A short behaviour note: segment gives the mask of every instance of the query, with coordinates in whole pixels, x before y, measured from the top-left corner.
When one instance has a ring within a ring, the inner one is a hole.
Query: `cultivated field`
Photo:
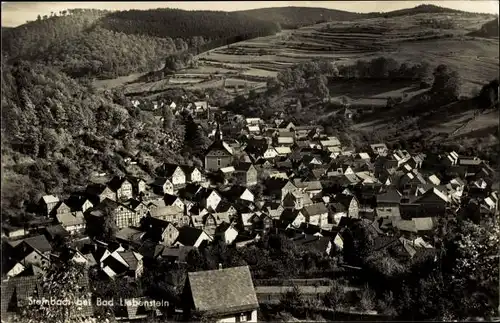
[[[263,87],[268,77],[275,77],[279,71],[294,64],[316,58],[325,58],[334,60],[338,65],[350,64],[360,59],[369,59],[379,56],[391,57],[401,62],[407,61],[415,63],[426,59],[433,67],[439,64],[447,64],[461,72],[463,94],[467,95],[498,75],[498,40],[466,36],[470,32],[478,29],[486,22],[482,16],[455,14],[418,14],[411,16],[366,19],[349,22],[329,22],[306,27],[295,30],[285,30],[275,35],[257,38],[214,49],[198,56],[198,67],[181,71],[169,81],[152,82],[148,83],[134,82],[131,76],[108,81],[101,81],[96,85],[110,87],[125,86],[125,92],[132,93],[153,91],[157,92],[167,88],[184,87],[191,89],[214,87],[225,88],[230,94],[234,94]],[[365,98],[384,99],[392,95],[397,95],[406,89],[402,87],[387,93],[375,93],[371,90]],[[365,93],[368,89],[361,86],[357,88],[358,93]],[[331,89],[333,96],[339,91]],[[338,94],[351,96],[344,92]]]

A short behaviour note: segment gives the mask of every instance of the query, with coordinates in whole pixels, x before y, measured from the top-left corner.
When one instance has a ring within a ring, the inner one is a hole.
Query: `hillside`
[[[452,9],[438,6],[434,5],[423,4],[412,8],[396,10],[388,12],[374,13],[369,13],[368,16],[371,17],[378,17],[382,16],[391,18],[389,17],[409,16],[419,14],[455,14],[476,15],[473,13]]]
[[[256,17],[250,17],[237,12],[233,13],[218,11],[188,11],[176,9],[155,9],[153,10],[131,10],[111,13],[100,20],[99,25],[107,29],[128,34],[138,34],[158,37],[187,38],[197,36],[202,36],[205,40],[210,40],[261,31],[264,35],[277,30],[277,26],[274,22],[264,21]]]
[[[297,28],[303,26],[317,24],[315,23],[326,21],[342,21],[359,19],[364,17],[366,15],[345,11],[322,8],[302,7],[277,7],[273,8],[267,8],[238,11],[247,16],[268,21],[279,23],[282,28]]]
[[[279,30],[276,24],[255,19],[239,14],[205,11],[191,11],[158,9],[158,10],[111,12],[95,10],[74,9],[60,16],[45,17],[18,27],[9,29],[2,33],[2,54],[8,56],[11,60],[22,59],[60,67],[71,76],[76,77],[86,76],[104,78],[109,78],[147,71],[160,67],[168,55],[201,46],[213,40],[251,34],[256,35],[270,35]]]
[[[410,16],[420,14],[451,14],[474,15],[476,14],[432,5],[420,5],[413,8],[404,9],[387,12],[357,13],[339,10],[322,8],[300,7],[283,7],[267,8],[239,11],[241,13],[254,18],[278,23],[285,29],[289,28],[293,29],[323,22],[352,21],[353,20],[382,17],[387,18],[391,18],[403,16]]]
[[[489,38],[498,38],[499,36],[499,22],[498,17],[486,23],[478,30],[470,33],[469,35],[472,36],[482,37]]]
[[[461,95],[470,95],[480,86],[498,75],[498,43],[495,39],[475,38],[467,35],[471,32],[480,29],[489,16],[482,14],[459,13],[451,15],[447,13],[421,13],[410,16],[404,16],[399,13],[394,17],[386,17],[356,19],[351,21],[325,22],[291,30],[285,29],[273,35],[251,39],[212,49],[197,56],[197,66],[176,71],[175,77],[134,82],[130,80],[95,84],[100,87],[108,87],[125,86],[126,93],[142,93],[156,95],[169,88],[188,88],[192,89],[217,88],[225,90],[231,96],[247,93],[251,89],[258,91],[264,90],[269,77],[276,77],[277,73],[297,64],[314,59],[330,59],[340,66],[356,64],[358,60],[369,60],[381,56],[394,59],[401,63],[414,64],[424,61],[434,67],[440,64],[445,64],[460,72],[462,84]],[[361,93],[370,90],[363,87]]]
[[[20,56],[29,58],[35,57],[40,53],[47,49],[56,42],[65,40],[79,35],[87,29],[91,27],[101,18],[107,13],[107,11],[88,9],[72,9],[62,16],[47,17],[21,25],[17,27],[7,29],[6,32],[2,31],[2,53],[6,54],[10,57],[16,57]]]

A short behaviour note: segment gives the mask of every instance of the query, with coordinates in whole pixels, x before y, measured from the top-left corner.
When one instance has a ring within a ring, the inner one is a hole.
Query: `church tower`
[[[220,125],[217,120],[217,126],[216,131],[214,135],[214,141],[208,149],[205,155],[205,169],[209,171],[216,171],[222,168],[230,166],[232,164],[233,158],[232,151],[228,149],[227,144],[226,146],[222,140],[222,134],[220,130]]]

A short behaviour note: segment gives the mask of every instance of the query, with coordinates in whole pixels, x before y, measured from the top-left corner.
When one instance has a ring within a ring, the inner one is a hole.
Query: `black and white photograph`
[[[120,323],[200,322],[205,323],[371,321],[496,321],[500,322],[500,215],[499,17],[498,0],[430,1],[299,1],[1,2],[1,323]]]

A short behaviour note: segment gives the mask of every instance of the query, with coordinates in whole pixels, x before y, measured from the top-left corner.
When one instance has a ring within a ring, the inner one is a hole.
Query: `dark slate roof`
[[[188,175],[186,174],[191,174],[196,168],[195,166],[181,165],[180,166],[180,167],[185,174]]]
[[[243,163],[239,163],[236,165],[234,167],[236,171],[241,171],[248,172],[248,170],[254,165],[251,163],[247,163],[241,162]]]
[[[287,208],[281,213],[280,220],[286,223],[286,222],[290,223],[294,221],[298,215],[299,214],[299,210],[291,209]]]
[[[175,164],[165,163],[160,167],[159,172],[162,176],[166,178],[170,178],[179,166]]]
[[[119,252],[118,254],[126,261],[129,266],[130,270],[137,270],[138,260],[132,251],[125,251],[123,252]]]
[[[146,258],[155,259],[160,255],[161,255],[165,247],[165,246],[161,244],[157,244],[149,241],[145,241],[138,249],[138,252],[144,257]]]
[[[181,243],[182,245],[187,246],[193,246],[202,233],[204,231],[202,230],[197,228],[186,226],[179,228],[179,234],[176,241]]]
[[[133,210],[135,210],[141,205],[141,201],[139,201],[133,198],[131,198],[126,201],[122,203],[124,205]]]
[[[157,177],[151,185],[154,186],[162,187],[165,183],[166,181],[167,183],[168,179],[164,177]]]
[[[204,188],[200,185],[196,183],[188,183],[186,186],[179,191],[179,196],[180,196],[186,199],[190,199],[194,198],[194,197],[199,190],[203,189]]]
[[[215,212],[219,213],[228,212],[231,207],[232,207],[232,203],[225,201],[221,201],[217,206]]]
[[[38,235],[32,237],[26,238],[23,240],[27,245],[36,250],[43,253],[44,252],[49,252],[53,249],[46,237],[42,235]]]
[[[87,199],[83,196],[81,195],[72,195],[65,201],[64,201],[67,206],[70,207],[71,210],[76,211],[80,210]]]
[[[277,178],[268,178],[265,182],[265,189],[270,192],[281,190],[289,181],[289,180]]]
[[[326,252],[328,244],[330,243],[330,238],[326,237],[322,237],[306,234],[302,234],[292,239],[294,243],[321,253]]]
[[[93,196],[97,196],[103,193],[107,186],[103,184],[96,183],[92,183],[87,186],[86,191],[87,194]]]
[[[209,188],[204,188],[202,187],[196,194],[195,196],[198,201],[202,200],[200,199],[205,199],[207,198],[214,192],[219,195],[219,194],[215,189]]]
[[[233,201],[240,198],[241,196],[247,189],[246,187],[239,185],[234,185],[232,186],[227,188],[226,190],[222,191],[221,192],[222,195],[228,199],[232,201]]]
[[[223,233],[227,231],[231,226],[230,224],[226,222],[221,222],[223,223],[220,223],[217,227],[215,231],[217,233]]]
[[[255,291],[250,271],[248,266],[235,267],[216,270],[193,272],[188,273],[189,284],[194,303],[195,309],[210,315],[216,315],[229,314],[258,309],[259,305]]]
[[[345,207],[347,210],[351,202],[355,197],[351,195],[343,194],[337,194],[333,200],[334,203],[338,203]]]
[[[215,150],[221,150],[227,152],[228,155],[232,155],[232,154],[227,148],[222,140],[218,139],[216,139],[208,148],[206,151],[207,155],[210,151]]]
[[[387,191],[377,195],[377,203],[400,203],[402,195],[395,189],[390,187]]]
[[[119,189],[120,189],[124,182],[128,180],[124,177],[116,176],[111,179],[112,180],[108,183],[108,187],[115,192]]]
[[[174,258],[176,261],[181,262],[186,262],[189,252],[194,249],[194,247],[188,246],[180,246],[182,247],[170,248],[164,248],[161,254],[163,258]]]
[[[59,236],[60,237],[66,237],[70,235],[68,231],[63,228],[60,224],[56,224],[58,225],[54,225],[46,227],[45,229],[47,233],[50,237],[52,239]]]
[[[173,195],[169,194],[165,194],[163,199],[165,203],[165,205],[173,205],[173,204],[178,198],[178,196]]]
[[[308,215],[309,216],[319,215],[321,214],[328,213],[328,209],[326,207],[324,203],[315,203],[317,204],[307,205],[309,206],[304,206],[304,213]]]

